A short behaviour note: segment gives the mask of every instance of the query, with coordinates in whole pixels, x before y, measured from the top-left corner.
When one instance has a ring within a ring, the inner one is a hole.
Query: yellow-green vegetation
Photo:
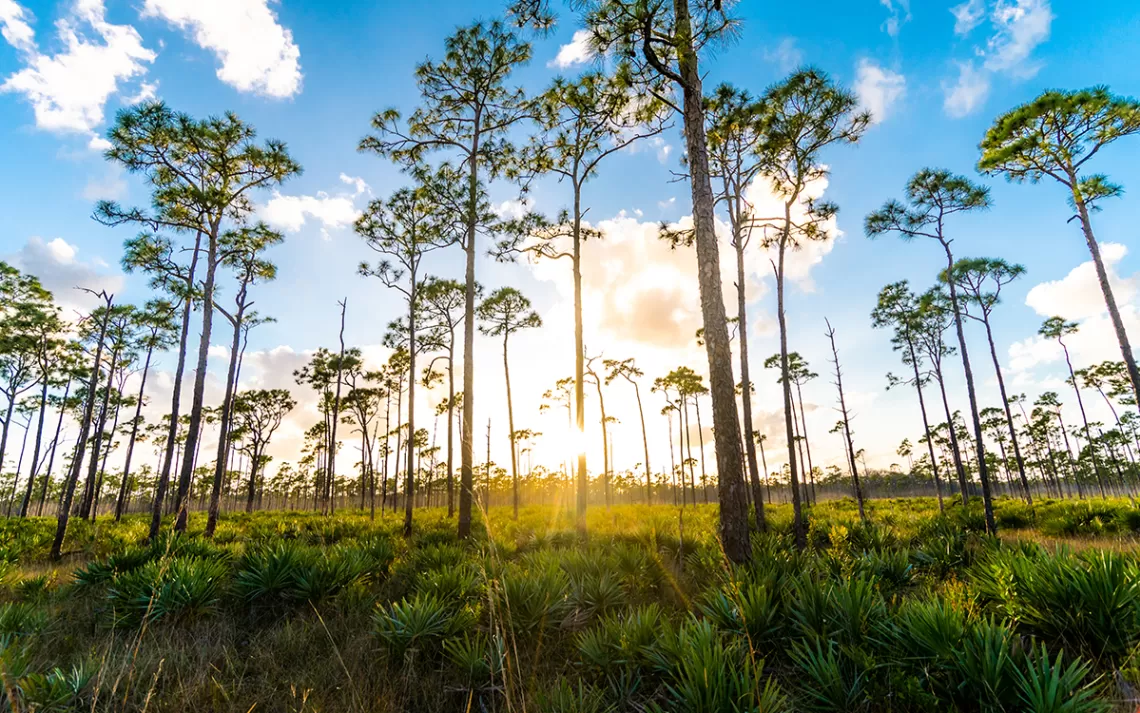
[[[771,532],[753,534],[750,565],[730,567],[717,544],[715,507],[627,506],[590,510],[587,537],[576,532],[572,513],[551,508],[497,509],[479,521],[474,537],[461,543],[442,508],[419,512],[411,538],[401,537],[402,521],[390,515],[372,523],[365,514],[260,513],[223,516],[212,539],[202,537],[205,516],[192,517],[188,533],[146,542],[146,521],[75,523],[62,564],[48,560],[55,522],[43,518],[0,522],[0,703],[5,711],[678,711],[694,713],[801,711],[962,711],[1064,713],[1135,709],[1140,673],[1140,564],[1132,544],[1140,525],[1140,511],[1127,501],[998,501],[999,538],[986,536],[982,511],[952,508],[942,516],[931,499],[869,501],[865,524],[850,501],[821,503],[810,510],[809,549],[797,552],[791,541],[789,507],[771,507]]]

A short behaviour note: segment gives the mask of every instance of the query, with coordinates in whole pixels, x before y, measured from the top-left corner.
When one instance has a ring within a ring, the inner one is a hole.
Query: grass
[[[998,502],[1001,538],[985,537],[979,511],[953,506],[942,516],[933,500],[899,499],[869,502],[870,524],[861,523],[851,501],[822,502],[810,512],[810,548],[800,553],[791,546],[789,509],[770,508],[771,531],[754,537],[752,564],[730,567],[716,544],[716,507],[624,506],[590,511],[587,538],[576,533],[570,512],[525,507],[516,522],[507,508],[490,512],[470,542],[456,542],[453,523],[442,510],[418,511],[413,538],[403,539],[395,516],[371,522],[361,514],[261,513],[224,516],[212,541],[202,538],[197,516],[188,535],[144,543],[144,521],[81,523],[70,533],[64,562],[47,561],[54,520],[0,521],[0,706],[15,711],[461,711],[766,713],[780,711],[1013,711],[1082,713],[1136,709],[1140,677],[1140,560],[1136,555],[1137,510],[1127,501]]]

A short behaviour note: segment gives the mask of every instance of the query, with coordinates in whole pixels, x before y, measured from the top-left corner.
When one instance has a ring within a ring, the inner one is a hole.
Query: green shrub
[[[108,588],[107,598],[112,607],[114,623],[118,625],[133,625],[145,620],[190,620],[211,614],[216,610],[224,590],[225,579],[229,571],[225,563],[214,560],[205,560],[194,557],[177,557],[167,560],[151,561],[134,570],[117,575]]]
[[[434,655],[441,651],[444,638],[467,634],[474,625],[474,614],[467,608],[458,609],[430,594],[418,594],[410,599],[405,599],[377,612],[374,619],[378,634],[392,659],[410,662],[419,654]]]

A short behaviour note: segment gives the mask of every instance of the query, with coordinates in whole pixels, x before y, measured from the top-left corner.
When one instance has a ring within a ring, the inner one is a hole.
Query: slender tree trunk
[[[960,491],[960,495],[964,508],[968,503],[968,483],[965,468],[963,464],[959,447],[952,414],[950,410],[943,377],[940,365],[935,369],[935,376],[939,386],[942,399],[951,449],[951,453],[958,476]]]
[[[191,316],[193,311],[193,301],[189,295],[194,283],[200,245],[204,233],[197,231],[190,265],[187,276],[187,285],[188,291],[184,301],[180,332],[179,351],[174,376],[169,425],[160,474],[156,484],[148,539],[154,539],[159,533],[166,493],[169,485],[176,446],[182,384],[186,361]]]
[[[645,463],[646,488],[647,504],[652,505],[653,500],[652,493],[651,472],[645,420],[638,384],[632,381],[635,391],[635,395],[639,413],[640,422],[643,438],[643,443]]]
[[[793,407],[789,371],[786,318],[784,303],[784,268],[785,248],[790,230],[791,221],[789,204],[785,204],[785,218],[783,232],[778,249],[777,286],[777,308],[780,337],[780,360],[786,435],[788,448],[790,486],[793,509],[793,532],[797,548],[801,550],[806,549],[806,525],[803,516],[795,449],[796,447]]]
[[[1102,498],[1108,498],[1099,462],[1083,402],[1066,345],[1059,339],[1064,352],[1068,369],[1070,373],[1070,380],[1073,386],[1083,423],[1085,434],[1093,464],[1095,474]]]
[[[478,175],[480,142],[481,113],[476,110],[472,125],[474,129],[469,155],[470,161],[468,181],[468,206],[466,243],[464,247],[466,260],[465,271],[464,370],[464,391],[461,430],[461,480],[457,532],[459,539],[465,539],[471,535],[473,490],[473,465],[474,461],[473,442],[475,370],[474,365],[474,342],[476,283],[475,268],[479,179]]]
[[[844,426],[844,434],[847,447],[853,481],[853,485],[861,520],[866,521],[862,488],[860,484],[848,413],[842,383],[842,378],[834,330],[828,321],[828,334],[832,349],[836,372],[836,386],[839,394],[840,408]]]
[[[208,367],[208,355],[211,337],[214,306],[213,301],[217,268],[217,229],[215,225],[208,237],[207,268],[202,295],[202,330],[200,336],[194,385],[184,448],[184,456],[175,497],[176,519],[174,529],[178,532],[185,532],[188,522],[189,497],[202,425],[205,383]]]
[[[711,187],[705,130],[704,97],[696,50],[692,42],[692,27],[688,0],[674,0],[674,30],[677,40],[678,73],[682,81],[684,124],[693,207],[694,227],[704,338],[708,360],[718,478],[718,491],[721,546],[730,561],[741,564],[751,558],[739,420],[737,415],[731,350],[723,297],[718,243],[715,231],[715,201]]]
[[[341,304],[341,319],[339,337],[340,349],[338,359],[336,376],[337,380],[331,421],[328,463],[328,486],[330,490],[330,514],[335,513],[336,484],[335,461],[337,446],[336,436],[341,404],[341,393],[343,378],[343,370],[345,346],[344,339],[345,316],[347,304],[347,296]]]
[[[131,463],[141,417],[141,412],[144,400],[145,389],[154,348],[152,346],[148,348],[143,370],[136,408],[126,454],[119,496],[117,501],[115,518],[116,522],[121,520],[130,476]]]
[[[672,431],[671,416],[667,413],[667,430],[669,437],[669,447],[671,470],[671,477],[670,479],[673,484],[673,496],[674,506],[678,505],[677,493],[675,485],[676,477],[676,462],[674,458],[674,447]]]
[[[503,360],[506,388],[508,419],[508,438],[511,458],[513,519],[518,520],[519,502],[519,484],[514,422],[509,370],[508,351],[508,342],[509,332],[505,331],[503,343]]]
[[[91,517],[92,522],[96,519],[102,491],[102,486],[105,478],[107,461],[111,452],[114,448],[114,436],[117,430],[121,406],[122,405],[117,401],[113,408],[114,415],[112,419],[112,424],[108,436],[108,442],[101,459],[98,479],[94,495]],[[117,390],[121,395],[121,386]]]
[[[405,537],[410,537],[412,533],[414,499],[415,445],[416,436],[415,427],[415,407],[416,355],[416,330],[415,309],[417,301],[416,286],[417,277],[414,269],[411,273],[411,286],[408,303],[409,343],[408,399],[408,447],[405,486],[405,507],[403,533]],[[343,325],[342,327],[342,354],[343,352]]]
[[[701,479],[703,498],[707,505],[709,501],[708,496],[708,478],[705,465],[704,450],[705,450],[703,438],[703,427],[701,421],[699,403],[699,394],[694,394],[694,406],[698,424],[698,437],[700,460],[702,475]],[[742,489],[744,493],[747,491]]]
[[[38,412],[38,423],[32,458],[32,466],[26,490],[18,514],[22,518],[26,518],[28,513],[34,488],[35,476],[41,448],[46,409],[49,380],[45,369],[42,381]]]
[[[72,381],[72,377],[69,376],[60,405],[55,432],[48,460],[48,465],[44,477],[37,508],[37,516],[42,516],[53,469],[55,455],[57,450],[62,429],[63,420],[66,410],[66,405]]]
[[[109,365],[107,382],[104,392],[95,431],[88,470],[87,480],[85,484],[84,496],[80,504],[80,514],[85,519],[94,519],[93,509],[99,472],[99,457],[106,425],[106,419],[108,414],[110,393],[112,389],[112,379],[118,364],[119,348],[112,350]]]
[[[238,307],[232,319],[233,332],[227,376],[221,412],[219,416],[219,429],[214,474],[209,502],[207,523],[204,535],[209,538],[213,536],[217,524],[221,492],[226,470],[226,455],[229,445],[229,428],[236,382],[236,374],[245,304],[246,285],[242,284],[238,297]]]
[[[767,529],[763,495],[759,475],[754,439],[754,430],[752,417],[751,386],[749,364],[747,316],[746,301],[746,279],[744,265],[744,243],[738,225],[735,246],[737,269],[737,308],[741,398],[744,435],[743,439],[752,493],[752,499],[757,529],[763,531]]]
[[[918,367],[917,357],[913,342],[908,333],[907,338],[907,343],[914,374],[914,381],[919,401],[925,435],[929,453],[940,513],[944,511],[944,506],[942,488],[938,471],[937,461],[934,451],[933,442],[928,420],[922,388],[922,383]]]
[[[74,493],[81,468],[94,408],[97,393],[104,341],[110,316],[111,298],[107,298],[107,306],[100,328],[83,416],[81,420],[76,448],[68,475],[64,484],[57,520],[57,528],[50,554],[52,560],[60,560],[62,552],[62,545],[66,534]]]
[[[1072,175],[1070,185],[1085,239],[1093,260],[1098,280],[1130,379],[1136,403],[1140,405],[1140,373],[1109,280],[1100,251],[1098,242],[1092,230],[1091,221],[1087,205],[1077,186],[1076,176]]]
[[[799,413],[802,426],[802,433],[807,459],[808,468],[807,472],[811,488],[811,497],[813,504],[817,501],[816,489],[813,465],[806,421],[806,411],[802,396],[802,386],[797,382],[796,388],[799,405]]]
[[[574,193],[574,211],[572,229],[573,252],[572,263],[574,290],[574,331],[575,351],[574,402],[576,449],[574,466],[576,470],[577,491],[576,504],[576,518],[578,530],[584,534],[586,530],[586,515],[588,504],[588,482],[586,453],[584,436],[585,420],[584,390],[585,368],[585,354],[582,309],[581,240],[581,188],[576,183]]]
[[[604,503],[607,510],[611,507],[611,488],[609,466],[609,444],[606,419],[606,415],[603,396],[601,378],[595,374],[596,388],[599,400],[601,419],[601,428],[603,444],[603,472],[602,476],[603,484]]]
[[[455,517],[454,489],[453,457],[455,392],[454,381],[454,331],[452,330],[448,351],[448,380],[449,398],[447,412],[448,416],[447,437],[447,496],[448,518]]]
[[[993,509],[991,487],[985,455],[984,440],[980,420],[972,369],[970,363],[962,318],[955,285],[953,280],[947,280],[961,356],[965,376],[977,453],[978,469],[982,488],[983,502],[987,532],[996,534],[996,525]],[[953,257],[948,245],[943,243],[948,261],[947,275],[953,271]]]
[[[992,332],[992,328],[988,318],[982,320],[986,331],[988,343],[999,387],[999,392],[1002,400],[1020,481],[1026,498],[1026,503],[1032,505],[1032,498],[1018,441],[1007,396],[1003,375]]]

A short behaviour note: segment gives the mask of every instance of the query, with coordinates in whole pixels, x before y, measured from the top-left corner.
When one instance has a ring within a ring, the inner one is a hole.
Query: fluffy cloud
[[[34,31],[29,23],[29,13],[13,0],[0,0],[0,35],[13,47],[19,51],[29,53],[34,53],[36,49],[34,37]]]
[[[99,301],[83,290],[118,292],[123,284],[122,276],[99,259],[82,260],[79,256],[79,249],[60,237],[47,241],[40,237],[33,235],[19,251],[9,256],[8,261],[23,272],[37,276],[45,288],[52,292],[68,318],[73,318],[76,312],[85,313]]]
[[[974,46],[973,51],[980,60],[980,68],[972,60],[957,63],[959,75],[955,83],[943,82],[944,107],[948,115],[957,118],[969,115],[981,107],[989,93],[992,77],[1002,75],[1016,79],[1026,79],[1035,76],[1040,68],[1040,62],[1033,59],[1033,51],[1049,38],[1054,17],[1049,0],[994,0],[987,11],[985,0],[970,0],[950,9],[955,18],[955,34],[965,36],[988,19],[990,27],[990,33],[984,44]]]
[[[880,0],[880,3],[889,11],[889,16],[883,25],[883,29],[890,37],[897,37],[902,25],[909,21],[911,17],[910,12],[910,4],[909,0]]]
[[[12,0],[0,0],[0,21],[3,37],[19,51],[24,67],[8,77],[0,87],[0,91],[20,94],[32,105],[37,127],[56,132],[90,134],[103,122],[105,106],[110,96],[118,91],[121,84],[145,74],[156,55],[144,46],[141,37],[132,26],[111,24],[105,21],[102,0],[82,0],[76,3],[70,13],[56,22],[56,33],[61,49],[57,54],[45,54],[40,51],[23,9]]]
[[[81,195],[83,199],[89,202],[95,202],[101,200],[121,200],[126,196],[128,187],[122,176],[122,170],[112,165],[100,176],[91,178],[86,184]]]
[[[1120,360],[1120,348],[1106,308],[1093,263],[1089,261],[1077,266],[1061,279],[1038,284],[1027,293],[1026,304],[1042,317],[1059,316],[1080,324],[1079,332],[1065,339],[1076,369],[1108,359]],[[1117,267],[1128,251],[1123,244],[1103,243],[1101,250],[1112,289],[1127,330],[1132,335],[1140,334],[1140,315],[1136,297],[1140,291],[1140,274],[1124,277],[1119,275]],[[1033,370],[1041,366],[1055,367],[1064,357],[1058,342],[1035,336],[1012,344],[1009,350],[1010,366],[1021,383],[1033,383]]]
[[[958,63],[959,75],[957,81],[951,85],[943,81],[944,101],[944,109],[949,116],[959,118],[969,115],[981,107],[990,92],[990,80],[988,74],[977,69],[972,61]]]
[[[590,48],[590,32],[586,30],[577,30],[572,37],[571,42],[561,46],[556,56],[546,64],[550,68],[565,69],[574,65],[583,64],[593,59],[593,53]]]
[[[268,0],[145,0],[143,16],[160,18],[188,33],[199,46],[214,53],[222,65],[216,70],[219,79],[239,90],[276,98],[288,98],[300,92],[302,77],[299,60],[300,52],[290,30],[279,24],[277,16],[269,7]]]
[[[353,193],[342,192],[333,196],[321,190],[314,195],[291,196],[275,191],[273,197],[257,211],[261,218],[272,227],[291,233],[298,233],[311,219],[321,225],[321,234],[325,239],[329,239],[329,231],[342,229],[352,225],[361,213],[355,201],[362,196],[371,194],[371,189],[362,178],[349,176],[342,173],[339,178],[341,182],[353,187]]]
[[[985,0],[968,0],[960,5],[954,7],[950,10],[955,18],[955,34],[962,36],[967,35],[982,22],[985,16]]]
[[[870,59],[861,59],[857,66],[857,76],[855,88],[861,107],[871,112],[873,122],[878,123],[885,120],[894,104],[905,96],[906,82],[904,75],[885,68]]]
[[[796,38],[788,37],[781,40],[774,49],[764,49],[764,60],[773,63],[784,73],[788,73],[794,70],[803,63],[803,53],[797,45]]]
[[[998,72],[1008,72],[1017,77],[1026,78],[1034,76],[1039,68],[1039,64],[1030,60],[1033,50],[1049,38],[1053,15],[1048,0],[999,0],[994,7],[991,17],[995,30],[987,44],[986,68]]]

